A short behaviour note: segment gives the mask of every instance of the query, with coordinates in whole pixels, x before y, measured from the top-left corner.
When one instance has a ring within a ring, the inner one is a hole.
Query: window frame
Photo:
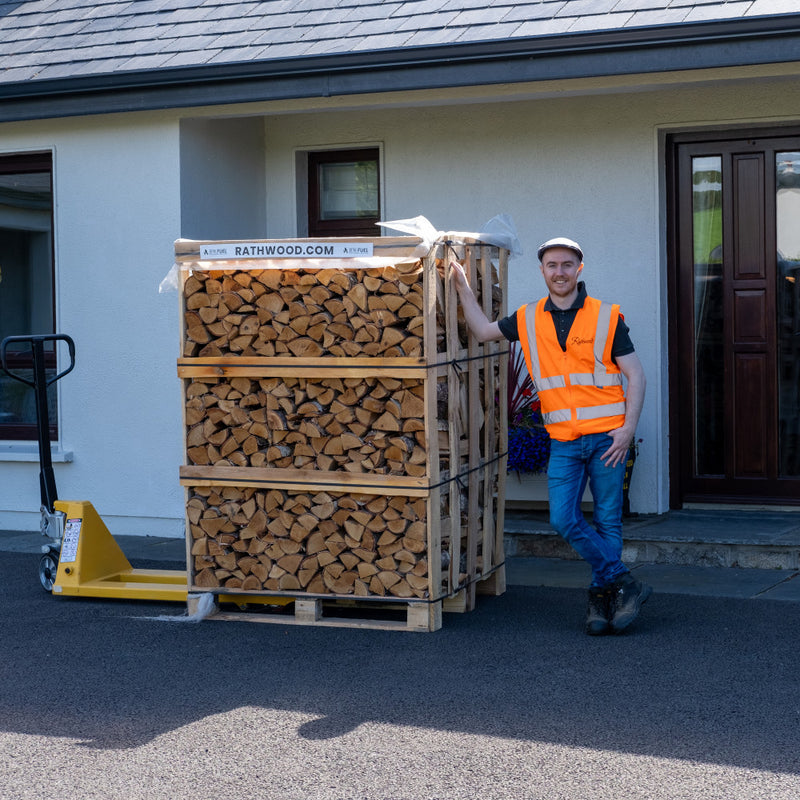
[[[381,171],[380,148],[376,146],[369,147],[307,151],[307,189],[308,193],[307,212],[308,237],[376,236],[381,234],[376,224],[381,218]],[[320,187],[319,179],[320,165],[342,163],[354,161],[375,161],[377,166],[377,196],[378,210],[376,216],[343,218],[334,220],[322,220],[319,207]]]

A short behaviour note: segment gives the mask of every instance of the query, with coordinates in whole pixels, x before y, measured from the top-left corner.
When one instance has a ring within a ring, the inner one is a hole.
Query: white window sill
[[[39,462],[39,454],[38,445],[34,443],[21,442],[19,443],[0,443],[0,462]],[[57,445],[51,446],[51,458],[53,463],[65,463],[73,461],[73,452],[63,450]]]

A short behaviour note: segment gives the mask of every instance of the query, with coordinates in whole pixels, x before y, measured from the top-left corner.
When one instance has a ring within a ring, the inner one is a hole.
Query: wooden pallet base
[[[240,610],[234,611],[224,610],[215,602],[214,609],[207,619],[221,621],[235,621],[295,625],[305,625],[402,631],[431,632],[441,629],[442,623],[442,601],[397,603],[360,602],[347,600],[329,601],[318,598],[296,598],[282,606],[261,606],[259,611]],[[189,615],[196,614],[201,594],[190,594],[188,600]]]
[[[348,599],[327,600],[322,598],[274,597],[263,595],[222,595],[226,601],[241,602],[238,611],[223,610],[216,595],[212,613],[206,618],[219,621],[238,621],[293,625],[305,625],[403,631],[432,632],[442,628],[442,613],[464,613],[474,607],[474,594],[499,596],[505,592],[505,564],[501,565],[483,580],[474,584],[471,601],[469,589],[462,589],[454,595],[435,602],[385,602]],[[190,616],[198,611],[201,593],[189,593],[187,605]],[[258,612],[249,611],[257,606]]]

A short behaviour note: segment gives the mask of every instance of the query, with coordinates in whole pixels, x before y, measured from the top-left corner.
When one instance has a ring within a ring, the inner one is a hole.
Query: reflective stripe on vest
[[[578,420],[583,420],[596,419],[604,417],[608,417],[621,414],[625,415],[626,405],[624,401],[615,403],[598,406],[586,407],[576,409],[576,415]]]
[[[576,409],[576,418],[579,420],[588,420],[597,419],[614,416],[620,414],[624,415],[626,407],[624,401],[619,403],[607,404],[598,406],[584,407]],[[543,414],[543,422],[545,425],[565,422],[569,422],[571,418],[571,410],[567,408],[558,410]]]
[[[604,356],[610,331],[613,308],[612,304],[601,301],[596,329],[594,350],[595,362],[595,372],[591,375],[571,375],[570,380],[572,384],[581,385],[584,379],[589,378],[592,384],[596,386],[603,386],[622,385],[622,377],[620,373],[609,374],[604,360]]]
[[[571,419],[571,409],[562,409],[555,411],[542,414],[543,423],[545,426],[565,422],[569,422]]]

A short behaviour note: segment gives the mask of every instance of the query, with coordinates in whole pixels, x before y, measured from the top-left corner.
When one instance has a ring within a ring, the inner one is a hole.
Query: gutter
[[[112,73],[47,80],[0,84],[0,122],[6,121],[286,99],[497,84],[712,68],[799,61],[800,47],[800,13],[719,21],[618,29],[596,32],[475,42],[293,58]]]

